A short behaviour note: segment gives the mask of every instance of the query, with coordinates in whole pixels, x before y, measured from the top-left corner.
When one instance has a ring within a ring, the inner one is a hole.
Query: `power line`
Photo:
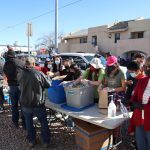
[[[1,32],[5,31],[6,30],[10,29],[23,24],[28,22],[31,21],[35,20],[43,16],[53,13],[55,10],[56,9],[49,11],[34,17],[21,22],[14,25],[9,26],[1,30],[0,31]],[[67,4],[63,6],[58,8],[58,10],[59,10],[63,9],[72,5],[74,5],[84,0],[78,0]]]

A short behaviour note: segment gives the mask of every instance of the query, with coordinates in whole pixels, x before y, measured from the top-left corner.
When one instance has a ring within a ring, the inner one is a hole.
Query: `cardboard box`
[[[111,130],[101,127],[91,124],[87,122],[76,119],[74,120],[75,122],[76,140],[77,150],[107,150],[112,144],[112,130]]]
[[[99,92],[99,100],[98,107],[103,109],[104,108],[108,108],[108,94],[107,90],[102,90],[100,91]]]

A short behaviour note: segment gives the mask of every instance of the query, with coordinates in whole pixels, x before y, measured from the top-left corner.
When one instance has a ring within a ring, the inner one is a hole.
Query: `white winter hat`
[[[102,64],[101,65],[101,60],[98,58],[93,58],[90,63],[90,65],[92,65],[95,69],[104,68]]]

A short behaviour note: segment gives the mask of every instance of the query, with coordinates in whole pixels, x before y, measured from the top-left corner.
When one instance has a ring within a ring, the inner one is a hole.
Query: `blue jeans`
[[[50,142],[50,131],[49,129],[47,120],[46,115],[47,117],[46,113],[46,109],[45,106],[40,106],[42,107],[26,108],[24,107],[22,108],[25,119],[26,126],[27,132],[27,138],[29,142],[34,143],[35,143],[36,139],[36,133],[33,123],[33,115],[37,117],[40,122],[41,126],[41,135],[43,142],[44,143],[49,144]]]
[[[12,105],[12,120],[14,124],[18,124],[19,118],[19,108],[18,107],[20,95],[20,91],[18,86],[8,86],[10,87],[9,94]],[[21,117],[24,123],[24,118],[22,114],[21,113]]]
[[[144,128],[142,124],[141,126],[137,126],[136,129],[136,141],[138,150],[150,150],[150,131],[144,131]]]

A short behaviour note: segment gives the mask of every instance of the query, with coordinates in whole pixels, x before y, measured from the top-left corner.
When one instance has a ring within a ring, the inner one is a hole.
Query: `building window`
[[[131,32],[131,39],[136,39],[145,37],[144,36],[144,31],[140,31],[142,32]]]
[[[92,36],[92,43],[95,47],[97,44],[97,36]]]
[[[117,43],[117,40],[120,40],[120,33],[115,33],[115,43]]]
[[[83,37],[81,38],[80,39],[80,43],[87,43],[87,37]]]

